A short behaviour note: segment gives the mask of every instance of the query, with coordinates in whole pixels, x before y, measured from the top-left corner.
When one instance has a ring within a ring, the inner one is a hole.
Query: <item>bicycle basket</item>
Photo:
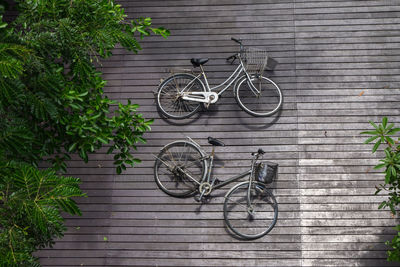
[[[273,162],[268,161],[264,161],[258,163],[255,170],[255,176],[256,180],[267,184],[271,183],[277,178],[278,170],[278,164]]]
[[[261,75],[264,71],[265,69],[272,70],[274,69],[278,62],[272,58],[268,56],[268,54],[266,50],[259,49],[250,47],[246,47],[242,53],[241,55],[244,62],[246,71],[251,74],[259,74]]]

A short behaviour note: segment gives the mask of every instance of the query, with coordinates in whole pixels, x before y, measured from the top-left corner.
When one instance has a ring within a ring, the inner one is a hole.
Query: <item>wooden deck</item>
[[[371,147],[362,143],[364,139],[359,133],[369,127],[368,120],[379,121],[386,115],[392,121],[400,122],[400,0],[199,0],[155,0],[121,1],[130,17],[151,16],[155,25],[161,25],[171,30],[171,38],[149,37],[143,41],[143,50],[138,56],[117,49],[114,56],[102,65],[104,74],[109,83],[106,89],[111,98],[125,101],[129,99],[141,105],[140,109],[146,117],[156,119],[151,132],[147,133],[148,144],[141,146],[137,154],[144,162],[121,175],[116,175],[112,165],[112,157],[101,153],[91,156],[91,161],[86,165],[76,159],[70,162],[70,174],[84,178],[83,187],[90,197],[79,200],[84,216],[67,218],[68,233],[54,247],[40,252],[42,266],[348,266],[396,266],[385,261],[385,240],[391,239],[398,221],[392,218],[389,211],[380,211],[376,208],[384,196],[374,196],[374,186],[382,181],[382,175],[371,170],[377,160],[370,152]],[[227,234],[223,222],[222,205],[224,189],[207,205],[200,206],[192,199],[176,199],[163,194],[156,186],[153,176],[153,154],[170,141],[184,138],[187,134],[210,150],[205,138],[211,136],[222,139],[228,146],[217,150],[219,161],[214,173],[222,179],[244,169],[249,162],[250,153],[261,147],[268,152],[266,157],[280,163],[279,180],[273,185],[279,204],[279,220],[272,232],[264,238],[249,242],[240,241]],[[166,69],[178,66],[190,67],[189,58],[197,56],[212,58],[205,68],[214,82],[220,81],[234,68],[223,60],[237,50],[230,36],[249,40],[248,44],[266,47],[280,63],[271,76],[281,87],[285,96],[282,112],[270,118],[254,118],[243,112],[235,102],[231,91],[226,92],[219,105],[193,119],[177,124],[161,119],[156,110],[153,93],[162,78],[167,76]]]

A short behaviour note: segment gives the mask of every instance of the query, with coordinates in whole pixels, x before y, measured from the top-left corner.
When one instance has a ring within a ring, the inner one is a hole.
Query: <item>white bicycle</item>
[[[240,45],[240,52],[233,55],[226,59],[232,63],[239,58],[239,64],[230,77],[220,84],[214,87],[210,87],[203,66],[209,60],[206,58],[192,58],[191,62],[194,67],[200,67],[201,72],[197,76],[187,73],[174,74],[161,83],[156,94],[156,102],[158,107],[162,114],[171,119],[184,119],[189,117],[199,111],[202,105],[206,107],[217,102],[220,96],[233,84],[234,95],[239,106],[245,111],[251,115],[259,117],[269,116],[277,112],[281,106],[283,101],[282,93],[278,85],[269,78],[262,76],[265,69],[273,70],[276,66],[277,62],[269,56],[265,50],[244,47],[241,40],[230,38]],[[201,79],[203,76],[204,84]]]

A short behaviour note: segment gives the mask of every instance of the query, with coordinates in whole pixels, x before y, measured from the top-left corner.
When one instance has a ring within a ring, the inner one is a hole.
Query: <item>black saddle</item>
[[[216,146],[225,146],[225,144],[221,141],[217,139],[210,137],[208,137],[208,141],[211,145]]]
[[[209,59],[207,58],[193,58],[191,59],[191,63],[192,63],[194,67],[200,67],[198,66],[203,65],[208,62]]]

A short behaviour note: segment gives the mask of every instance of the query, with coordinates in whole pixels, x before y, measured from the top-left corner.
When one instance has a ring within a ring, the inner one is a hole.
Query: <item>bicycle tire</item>
[[[251,78],[251,81],[248,80],[246,76],[242,76],[236,84],[235,89],[235,97],[237,102],[242,109],[249,114],[256,117],[265,117],[270,116],[274,114],[279,110],[282,105],[283,101],[283,96],[281,91],[279,87],[275,82],[268,78],[263,76],[257,77],[254,74]],[[251,88],[250,82],[258,89],[262,93],[258,94]]]
[[[255,181],[252,182],[252,187],[250,191],[250,208],[247,203],[247,198],[249,183],[248,181],[239,184],[232,188],[226,195],[223,208],[224,216],[224,220],[228,228],[241,239],[251,240],[263,237],[271,231],[275,225],[278,217],[278,205],[275,198],[271,192],[266,188],[265,184]]]
[[[190,142],[184,141],[176,141],[169,144],[162,148],[156,159],[154,167],[154,174],[156,183],[161,190],[167,194],[176,197],[187,197],[193,195],[197,190],[198,184],[191,180],[188,175],[192,176],[197,181],[200,183],[204,177],[207,169],[207,162],[202,151],[197,146]]]
[[[159,87],[156,98],[156,102],[158,107],[162,114],[168,118],[175,119],[183,119],[191,117],[194,114],[200,110],[201,104],[199,102],[183,100],[179,94],[179,91],[186,87],[192,80],[193,82],[190,86],[185,92],[201,92],[205,91],[204,85],[194,76],[189,74],[175,74],[166,79]]]

